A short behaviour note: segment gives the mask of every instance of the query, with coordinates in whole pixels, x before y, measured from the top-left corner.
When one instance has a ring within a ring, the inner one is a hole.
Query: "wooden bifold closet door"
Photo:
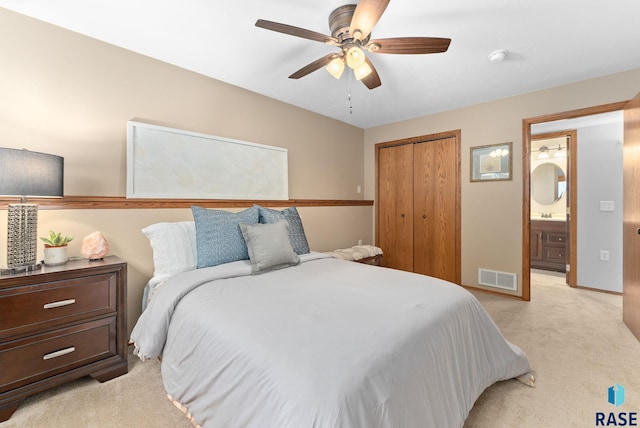
[[[458,137],[454,135],[440,138],[422,140],[412,139],[405,142],[383,143],[377,146],[378,171],[377,210],[377,244],[384,252],[384,266],[428,275],[458,283],[460,282],[459,191],[459,150]]]
[[[407,271],[413,271],[413,143],[398,146],[386,147],[379,150],[378,173],[378,211],[377,219],[378,225],[377,244],[383,251],[384,255],[383,262],[384,266]]]

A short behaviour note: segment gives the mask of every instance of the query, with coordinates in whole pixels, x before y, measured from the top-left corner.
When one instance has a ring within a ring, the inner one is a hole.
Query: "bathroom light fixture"
[[[541,146],[538,151],[537,159],[548,159],[549,157],[549,148],[546,146]]]
[[[554,150],[557,150],[554,155],[555,158],[561,158],[566,157],[566,152],[563,147],[559,144],[557,149]]]
[[[539,153],[536,157],[538,159],[549,159],[552,151],[555,151],[552,156],[558,158],[562,157],[566,157],[566,152],[564,147],[559,144],[557,148],[555,147],[549,147],[545,145],[541,146],[536,150],[532,150],[532,153]]]

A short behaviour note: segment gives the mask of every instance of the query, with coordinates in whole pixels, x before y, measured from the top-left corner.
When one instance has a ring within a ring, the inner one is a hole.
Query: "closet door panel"
[[[457,169],[456,139],[452,137],[420,143],[414,145],[414,259],[414,271],[423,274],[455,282],[458,270],[456,253],[457,229],[456,219]]]
[[[380,149],[378,161],[378,195],[379,199],[378,216],[379,233],[378,240],[378,246],[384,251],[383,266],[409,271],[413,271],[413,159],[413,144],[404,145],[387,147]]]

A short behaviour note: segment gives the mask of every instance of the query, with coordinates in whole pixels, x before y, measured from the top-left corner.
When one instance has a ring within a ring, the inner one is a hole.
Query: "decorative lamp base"
[[[0,275],[10,275],[20,273],[24,273],[38,270],[42,268],[42,264],[40,263],[35,263],[37,264],[26,266],[15,267],[7,268],[0,268]]]
[[[11,269],[17,269],[17,271],[27,270],[35,270],[39,268],[37,261],[37,242],[38,208],[37,204],[9,204],[8,210],[7,247],[7,266]]]

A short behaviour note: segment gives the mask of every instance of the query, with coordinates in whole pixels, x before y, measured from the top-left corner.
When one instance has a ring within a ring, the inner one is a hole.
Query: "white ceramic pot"
[[[65,264],[68,260],[67,251],[67,246],[55,247],[48,247],[44,246],[44,261],[45,265],[53,266]]]

